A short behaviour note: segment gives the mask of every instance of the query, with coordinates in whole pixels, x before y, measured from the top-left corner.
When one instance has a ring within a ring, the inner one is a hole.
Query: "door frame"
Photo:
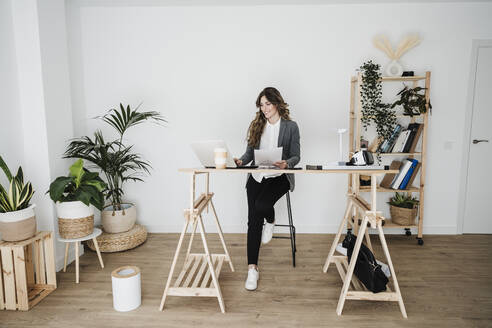
[[[480,48],[492,48],[492,39],[472,39],[472,46],[469,77],[465,113],[465,121],[463,139],[460,180],[459,197],[457,224],[457,234],[463,234],[465,220],[464,216],[466,207],[466,192],[468,180],[469,157],[470,153],[471,129],[473,114],[474,96],[478,59],[478,53]]]

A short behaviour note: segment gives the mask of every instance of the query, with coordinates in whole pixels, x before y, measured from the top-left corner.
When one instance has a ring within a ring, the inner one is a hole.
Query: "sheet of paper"
[[[255,164],[259,166],[260,167],[269,167],[274,168],[276,167],[272,164],[281,160],[283,147],[278,147],[276,148],[268,149],[254,150],[255,162]]]

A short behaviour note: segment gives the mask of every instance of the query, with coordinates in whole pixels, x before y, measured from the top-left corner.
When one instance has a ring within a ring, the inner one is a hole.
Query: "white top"
[[[279,118],[275,124],[270,124],[267,120],[266,125],[260,140],[260,145],[259,149],[272,149],[278,147],[278,142],[280,126],[281,119]],[[283,173],[273,173],[275,174],[267,173],[263,173],[252,173],[253,178],[260,183],[264,177],[265,179],[279,176]]]

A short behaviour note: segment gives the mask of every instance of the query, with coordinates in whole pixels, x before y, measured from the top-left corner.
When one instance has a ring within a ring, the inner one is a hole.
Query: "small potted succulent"
[[[61,237],[67,239],[79,238],[89,235],[93,232],[94,224],[94,212],[93,207],[102,210],[104,203],[104,196],[103,192],[106,188],[106,185],[96,172],[91,172],[83,167],[83,160],[79,159],[69,169],[70,173],[69,176],[56,178],[50,185],[49,193],[51,198],[56,204],[59,232]]]
[[[408,193],[395,193],[394,197],[391,197],[388,203],[390,206],[390,210],[392,222],[400,225],[407,226],[414,225],[417,214],[418,207],[419,201]]]
[[[119,138],[111,141],[105,140],[101,131],[95,131],[93,139],[87,136],[72,140],[64,154],[64,158],[82,158],[96,165],[101,170],[105,177],[108,185],[105,195],[109,203],[102,209],[101,216],[103,230],[108,233],[119,233],[128,231],[133,228],[137,218],[137,210],[135,204],[123,201],[123,185],[129,181],[143,181],[142,174],[149,173],[150,163],[141,158],[140,154],[134,152],[132,147],[124,144],[124,133],[131,127],[149,121],[157,123],[166,122],[159,112],[152,111],[138,112],[139,106],[133,109],[120,103],[119,109],[112,109],[104,116],[98,117],[117,131]]]
[[[30,182],[24,183],[23,171],[21,167],[18,168],[17,174],[14,177],[1,156],[0,157],[0,165],[8,180],[9,184],[8,188],[4,188],[0,183],[0,226],[1,236],[4,241],[18,241],[27,239],[35,235],[36,231],[36,219],[34,210],[35,205],[29,203],[34,193],[33,188]]]

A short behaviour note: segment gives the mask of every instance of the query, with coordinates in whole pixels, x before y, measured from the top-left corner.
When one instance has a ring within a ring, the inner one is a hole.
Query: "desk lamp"
[[[338,128],[337,131],[339,138],[339,150],[338,165],[346,165],[346,163],[343,159],[342,139],[342,137],[343,133],[347,132],[347,129],[343,128]]]

